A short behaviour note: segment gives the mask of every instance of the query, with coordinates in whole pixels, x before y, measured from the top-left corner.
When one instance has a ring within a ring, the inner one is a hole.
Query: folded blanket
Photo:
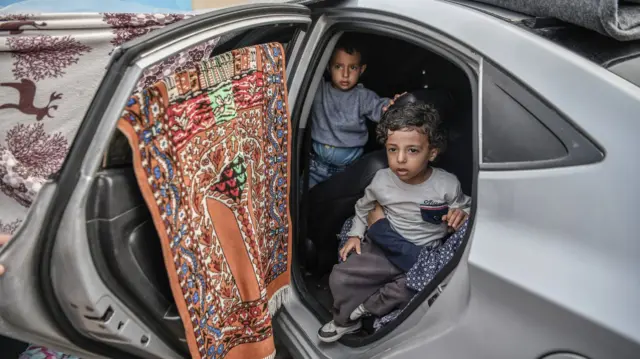
[[[589,29],[596,31],[620,41],[627,41],[640,39],[640,5],[638,0],[626,1],[612,0],[494,0],[478,0],[478,1],[534,16],[547,17],[552,17]]]
[[[128,139],[133,152],[136,177],[160,238],[173,294],[183,322],[192,358],[272,358],[276,355],[270,318],[287,297],[290,287],[291,228],[288,201],[290,161],[290,127],[286,88],[284,55],[281,45],[275,43],[234,50],[201,62],[191,69],[175,73],[131,96],[117,126]]]

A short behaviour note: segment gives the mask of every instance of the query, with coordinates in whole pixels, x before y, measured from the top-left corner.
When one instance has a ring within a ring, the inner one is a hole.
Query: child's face
[[[329,66],[329,70],[331,77],[332,85],[336,88],[345,91],[349,90],[355,86],[358,82],[359,78],[366,68],[366,65],[360,65],[361,58],[361,54],[357,52],[350,54],[342,49],[336,49],[333,55]]]
[[[429,162],[434,160],[438,153],[436,149],[431,148],[428,140],[428,136],[414,129],[406,129],[408,130],[389,131],[387,140],[385,145],[390,169],[404,182],[410,184],[418,184],[423,182],[427,179],[429,174],[428,167]]]

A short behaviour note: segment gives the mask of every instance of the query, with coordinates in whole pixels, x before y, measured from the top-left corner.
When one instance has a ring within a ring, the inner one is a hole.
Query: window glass
[[[234,49],[271,42],[278,42],[282,44],[285,50],[285,54],[289,55],[288,46],[292,41],[291,41],[300,30],[300,26],[290,25],[269,25],[230,34],[221,38],[219,45],[212,51],[212,56],[224,53]]]
[[[541,161],[561,158],[567,155],[568,151],[561,140],[528,108],[513,96],[513,92],[509,91],[517,84],[509,84],[508,90],[502,85],[503,79],[496,78],[485,74],[483,84],[482,142],[483,146],[482,150],[483,162],[488,163],[522,162]],[[537,100],[527,104],[534,103],[538,106],[546,106]],[[532,98],[534,95],[528,94]]]

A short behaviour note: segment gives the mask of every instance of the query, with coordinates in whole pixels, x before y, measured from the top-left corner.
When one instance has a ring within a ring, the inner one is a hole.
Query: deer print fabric
[[[59,170],[94,94],[105,73],[106,67],[115,48],[125,42],[191,16],[190,14],[124,14],[120,13],[62,14],[0,14],[0,109],[0,234],[12,234],[18,229],[39,190],[47,178]],[[196,62],[208,57],[218,40],[212,39],[180,54],[175,55],[146,70],[135,91],[150,85],[163,78],[167,72],[189,68]]]

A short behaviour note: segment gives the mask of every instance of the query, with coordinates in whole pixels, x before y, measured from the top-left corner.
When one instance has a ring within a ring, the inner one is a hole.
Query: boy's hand
[[[341,249],[339,254],[342,261],[346,261],[346,259],[350,252],[355,249],[355,250],[358,255],[361,254],[361,245],[360,238],[358,237],[350,237],[342,249]]]
[[[380,204],[376,202],[375,204],[375,208],[369,212],[369,213],[367,217],[367,224],[369,227],[375,223],[379,220],[385,218],[385,215],[382,206],[380,206]]]
[[[452,209],[450,208],[448,213],[442,217],[443,222],[447,223],[449,227],[456,231],[460,228],[467,218],[468,214],[464,211],[458,208]]]
[[[406,94],[408,92],[404,92],[401,94],[396,94],[392,100],[390,101],[388,105],[384,106],[382,110],[384,114],[388,109],[388,108],[392,106],[398,98]]]

